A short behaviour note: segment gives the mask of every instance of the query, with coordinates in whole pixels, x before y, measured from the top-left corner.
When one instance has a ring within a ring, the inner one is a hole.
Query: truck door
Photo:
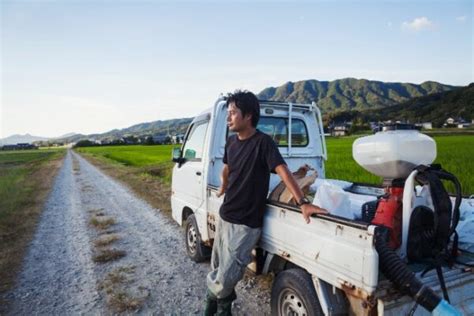
[[[205,150],[204,150],[206,135],[208,129],[209,121],[207,120],[193,123],[188,134],[183,147],[182,154],[184,161],[181,165],[174,168],[173,181],[173,185],[174,196],[177,200],[186,201],[184,204],[191,207],[195,211],[202,205],[204,198],[204,192],[203,181],[205,181],[204,168],[204,160]]]

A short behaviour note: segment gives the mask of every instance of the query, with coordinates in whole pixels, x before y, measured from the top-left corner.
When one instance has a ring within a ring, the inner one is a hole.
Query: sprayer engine
[[[370,172],[378,176],[383,177],[383,183],[385,190],[385,195],[379,199],[374,217],[371,224],[383,225],[390,230],[390,237],[389,246],[393,249],[399,248],[401,242],[402,220],[402,209],[403,189],[405,180],[415,167],[422,164],[426,165],[432,163],[436,157],[436,144],[432,138],[421,133],[409,125],[395,124],[397,125],[385,126],[383,131],[379,132],[374,135],[363,137],[356,140],[353,145],[353,156],[357,163]]]

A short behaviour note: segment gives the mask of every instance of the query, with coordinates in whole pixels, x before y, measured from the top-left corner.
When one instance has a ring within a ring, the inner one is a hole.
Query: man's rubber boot
[[[217,302],[217,311],[216,316],[229,316],[233,315],[231,314],[232,302],[236,299],[236,295],[234,290],[231,295],[227,296],[226,298],[218,299]]]
[[[208,290],[207,289],[205,307],[204,312],[204,316],[214,316],[217,312],[218,306],[218,302],[217,298],[213,293]]]

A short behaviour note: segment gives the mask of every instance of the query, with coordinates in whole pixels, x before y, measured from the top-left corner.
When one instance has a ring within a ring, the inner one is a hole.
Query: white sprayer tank
[[[354,141],[353,146],[353,157],[359,165],[368,171],[385,179],[389,179],[406,178],[415,167],[421,164],[429,165],[436,159],[436,143],[432,138],[415,130],[391,130],[377,133],[373,135],[359,138]]]

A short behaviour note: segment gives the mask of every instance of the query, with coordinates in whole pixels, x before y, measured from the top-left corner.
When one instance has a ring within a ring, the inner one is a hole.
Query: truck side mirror
[[[178,163],[182,163],[184,159],[180,156],[182,155],[181,148],[173,148],[172,153],[172,161]]]
[[[184,154],[184,159],[189,160],[195,159],[196,157],[196,151],[192,149],[187,149]]]

